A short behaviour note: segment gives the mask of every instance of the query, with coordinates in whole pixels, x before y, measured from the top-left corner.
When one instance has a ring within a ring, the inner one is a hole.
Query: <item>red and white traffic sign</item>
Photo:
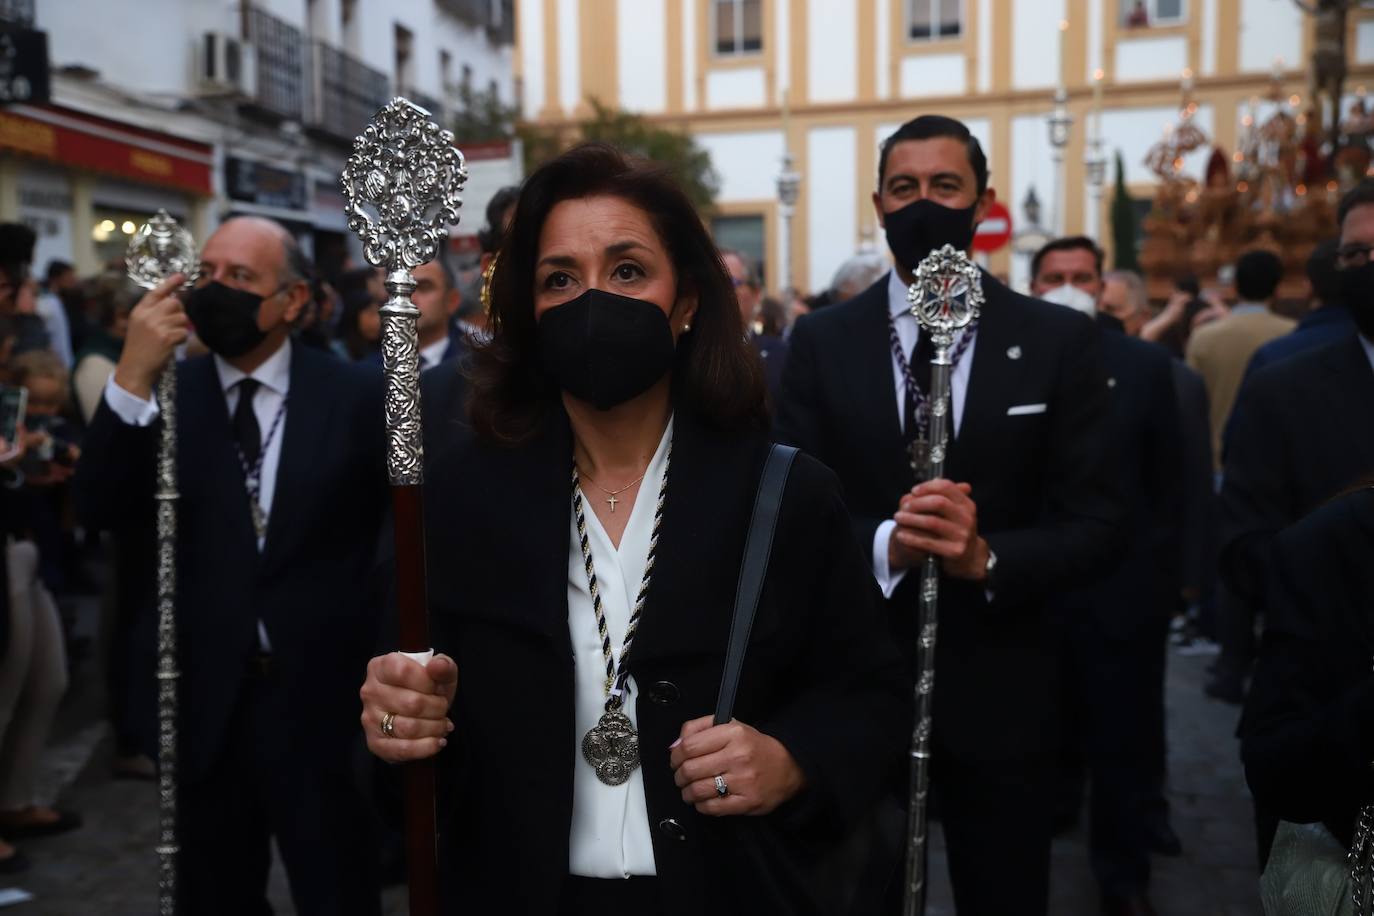
[[[987,209],[984,219],[977,228],[972,245],[974,251],[989,253],[999,250],[1009,242],[1012,234],[1012,223],[1010,211],[999,201],[994,200]]]

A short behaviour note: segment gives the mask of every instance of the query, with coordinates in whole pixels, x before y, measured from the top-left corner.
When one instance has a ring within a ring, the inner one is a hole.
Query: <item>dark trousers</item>
[[[656,916],[663,911],[657,877],[633,876],[627,879],[601,879],[569,876],[564,883],[557,916],[610,916],[615,913],[630,916]]]
[[[1062,684],[1064,730],[1058,793],[1061,814],[1078,811],[1085,782],[1090,788],[1090,843],[1092,867],[1102,893],[1119,897],[1143,894],[1149,882],[1150,864],[1148,823],[1160,816],[1164,739],[1163,679],[1167,638],[1167,621],[1162,613],[1132,630],[1128,636],[1105,633],[1098,616],[1085,611],[1071,615],[1063,624]]]
[[[1042,916],[1048,912],[1049,867],[1052,836],[1052,766],[1049,757],[997,762],[952,759],[937,752],[933,761],[932,782],[933,806],[938,812],[946,843],[950,877],[958,916]],[[889,858],[887,892],[882,912],[894,916],[902,912],[906,827],[903,823],[902,848]],[[853,913],[870,912],[855,908]]]
[[[285,868],[295,909],[299,916],[380,916],[380,900],[375,830],[359,792],[348,747],[321,748],[314,754],[293,743],[291,724],[280,714],[284,704],[270,677],[252,677],[244,683],[225,750],[207,776],[181,788],[181,916],[267,916],[273,912],[265,897],[271,858],[271,840],[275,838]]]
[[[943,759],[936,753],[932,783],[944,832],[956,910],[959,916],[995,916],[1012,913],[1033,916],[1047,913],[1052,825],[1052,766],[1049,757],[1000,762]]]
[[[1250,603],[1222,583],[1217,587],[1217,630],[1221,651],[1217,665],[1218,674],[1243,678],[1248,675],[1256,655],[1255,615]]]

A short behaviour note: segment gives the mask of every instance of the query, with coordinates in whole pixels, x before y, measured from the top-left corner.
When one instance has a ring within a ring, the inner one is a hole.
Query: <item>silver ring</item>
[[[727,783],[723,775],[714,776],[714,785],[717,796],[722,798],[727,796],[729,792]]]
[[[390,738],[396,738],[395,733],[394,724],[395,714],[389,712],[383,715],[380,725],[380,730],[383,736]]]

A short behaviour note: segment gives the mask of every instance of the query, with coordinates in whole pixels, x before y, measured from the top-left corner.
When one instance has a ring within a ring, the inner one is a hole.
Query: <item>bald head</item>
[[[259,328],[278,344],[289,334],[290,328],[299,318],[310,296],[310,266],[293,236],[276,221],[256,216],[239,216],[227,220],[207,239],[201,254],[198,287],[217,282],[231,288],[255,294],[263,298],[257,316]]]

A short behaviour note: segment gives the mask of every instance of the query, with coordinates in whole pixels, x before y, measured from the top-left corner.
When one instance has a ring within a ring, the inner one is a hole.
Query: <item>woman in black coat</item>
[[[1262,824],[1262,858],[1267,858],[1274,822],[1323,823],[1347,848],[1351,845],[1360,808],[1374,801],[1374,599],[1374,483],[1337,498],[1284,531],[1277,540],[1276,563],[1266,605],[1268,615],[1262,650],[1242,724],[1242,757]]]
[[[492,280],[491,341],[475,350],[471,370],[473,440],[430,469],[430,591],[438,656],[424,668],[394,653],[373,659],[363,691],[363,724],[373,753],[394,763],[440,754],[441,853],[453,912],[657,914],[837,912],[830,893],[845,883],[838,850],[849,829],[868,814],[909,735],[910,685],[881,615],[880,597],[829,470],[801,455],[791,470],[732,723],[712,725],[750,514],[768,449],[761,368],[744,335],[730,279],[690,202],[662,172],[592,144],[550,161],[527,180]],[[625,752],[628,733],[638,734],[638,763]]]

